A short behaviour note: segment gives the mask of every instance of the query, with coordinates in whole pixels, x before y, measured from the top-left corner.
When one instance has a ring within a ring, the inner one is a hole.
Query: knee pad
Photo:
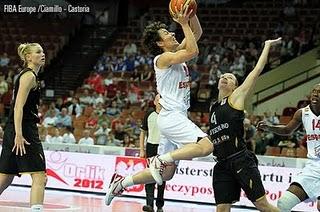
[[[277,207],[279,208],[281,212],[290,212],[292,208],[301,202],[301,200],[294,194],[288,191],[286,191],[281,197],[278,201],[277,203]]]

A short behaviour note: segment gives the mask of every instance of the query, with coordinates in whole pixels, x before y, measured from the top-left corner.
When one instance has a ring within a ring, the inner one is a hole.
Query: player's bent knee
[[[279,208],[281,212],[287,212],[291,211],[292,208],[296,205],[300,203],[301,201],[297,196],[292,193],[288,191],[286,191],[283,196],[279,199],[277,203],[277,207]]]

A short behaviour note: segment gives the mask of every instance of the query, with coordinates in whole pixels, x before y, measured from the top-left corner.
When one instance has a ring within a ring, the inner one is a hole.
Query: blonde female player
[[[43,211],[43,207],[44,193],[46,181],[46,170],[44,153],[38,132],[37,124],[39,121],[38,112],[38,108],[40,97],[40,90],[38,78],[39,69],[45,64],[45,55],[41,46],[37,43],[21,44],[18,48],[18,53],[24,64],[22,69],[19,74],[14,83],[14,90],[12,102],[8,119],[4,133],[2,149],[0,160],[0,194],[11,184],[15,176],[19,176],[22,174],[30,174],[32,179],[31,193],[30,198],[31,211],[35,211],[39,212]]]

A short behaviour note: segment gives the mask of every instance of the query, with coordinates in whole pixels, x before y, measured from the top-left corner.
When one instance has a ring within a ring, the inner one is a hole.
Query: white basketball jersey
[[[154,58],[154,67],[156,79],[157,88],[157,92],[161,95],[160,104],[167,110],[174,110],[185,111],[189,108],[190,104],[190,75],[186,63],[179,64],[175,64],[171,66],[167,69],[160,69],[156,66],[156,62],[160,55],[159,55]]]
[[[320,159],[320,116],[317,116],[311,111],[310,106],[308,106],[302,109],[302,120],[304,127],[306,131],[307,141],[308,154],[308,158],[316,159]]]

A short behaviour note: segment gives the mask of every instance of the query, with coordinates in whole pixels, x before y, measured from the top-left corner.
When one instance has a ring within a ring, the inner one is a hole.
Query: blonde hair
[[[40,45],[39,43],[24,43],[19,45],[17,50],[18,52],[18,54],[20,58],[23,62],[23,66],[26,67],[28,62],[27,63],[26,55],[31,53],[32,52],[32,48],[37,46],[41,46]]]

